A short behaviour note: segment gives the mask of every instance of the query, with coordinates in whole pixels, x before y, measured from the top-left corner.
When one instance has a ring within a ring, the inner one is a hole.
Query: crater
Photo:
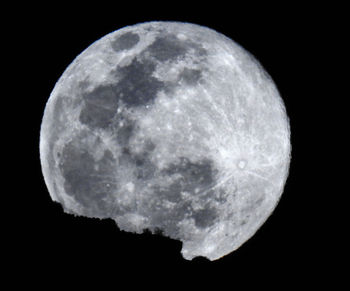
[[[147,142],[144,149],[141,153],[134,153],[127,147],[123,148],[122,154],[119,158],[119,163],[124,165],[128,165],[134,169],[134,176],[139,180],[143,181],[151,179],[154,175],[156,171],[157,167],[152,162],[149,156],[150,152],[154,150],[155,146],[152,146],[152,142]]]
[[[185,56],[190,50],[194,50],[194,53],[199,56],[202,56],[206,54],[206,50],[200,45],[188,40],[184,39],[179,39],[176,35],[170,34],[164,34],[166,35],[161,35],[157,37],[153,43],[148,47],[146,51],[153,57],[159,61],[163,62],[171,60],[174,61],[179,58]]]
[[[166,187],[162,188],[158,186],[154,186],[153,189],[154,194],[155,192],[155,196],[159,197],[161,200],[165,200],[176,203],[180,202],[182,199],[181,193],[182,191],[182,187],[181,183],[177,182],[175,182]]]
[[[44,134],[50,134],[50,138],[47,138],[49,148],[54,150],[55,146],[56,142],[61,131],[65,125],[63,124],[61,120],[62,112],[64,112],[64,100],[65,96],[61,95],[59,95],[55,100],[55,104],[53,107],[52,116],[52,120],[50,121],[53,126],[50,126],[50,131]],[[53,150],[50,150],[49,153],[48,164],[50,168],[50,169],[54,170],[55,164],[54,162],[56,159],[55,155]]]
[[[247,161],[243,159],[241,161],[240,159],[237,163],[237,167],[240,169],[244,169],[246,167],[247,163]]]
[[[57,125],[52,129],[56,129],[56,126],[61,123],[61,120],[62,112],[64,112],[64,98],[66,98],[65,96],[61,95],[59,95],[55,100],[55,104],[53,107],[52,120],[55,125]]]
[[[114,51],[119,52],[125,50],[131,49],[132,48],[139,42],[140,38],[138,34],[131,32],[127,32],[125,33],[113,41],[111,45]]]
[[[184,56],[188,50],[188,45],[187,47],[186,42],[179,40],[176,36],[169,34],[168,35],[162,36],[158,36],[152,44],[147,48],[147,52],[149,52],[151,56],[160,61],[165,62],[163,61],[173,60],[181,56]]]
[[[194,69],[184,68],[184,69],[179,75],[179,79],[189,85],[196,85],[202,76],[202,74],[200,70]]]
[[[117,122],[118,122],[118,125],[115,130],[116,130],[116,140],[120,146],[124,147],[128,146],[130,140],[134,132],[135,128],[135,122],[129,119],[122,116],[121,116]]]
[[[117,105],[118,103],[117,96],[112,86],[106,85],[108,86],[101,86],[97,87],[93,90],[84,94],[83,97],[84,103],[81,111],[79,117],[80,122],[92,128],[106,128],[111,124],[112,120],[115,115],[117,111]]]
[[[216,180],[216,176],[217,172],[213,167],[213,162],[208,159],[204,159],[198,162],[191,162],[187,157],[181,157],[177,163],[170,164],[167,168],[162,171],[166,175],[178,175],[178,180],[182,187],[182,191],[189,192],[195,194],[203,190],[208,188],[214,184]]]
[[[217,214],[217,210],[208,206],[206,208],[195,211],[193,215],[192,216],[195,222],[195,225],[200,228],[205,228],[213,225],[218,215]]]

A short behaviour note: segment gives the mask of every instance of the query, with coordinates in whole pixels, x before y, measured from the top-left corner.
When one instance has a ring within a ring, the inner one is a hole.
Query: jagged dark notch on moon
[[[127,50],[132,48],[139,42],[140,38],[138,34],[131,32],[127,32],[125,33],[116,39],[112,42],[112,48],[117,52],[119,52],[123,50]]]
[[[157,201],[156,196],[154,198],[148,201],[148,205],[144,204],[143,209],[144,214],[149,216],[151,212],[150,220],[151,230],[160,230],[166,235],[172,238],[178,238],[179,234],[179,230],[178,223],[184,219],[190,212],[191,208],[191,203],[187,201],[182,201],[171,208],[167,208],[162,202]],[[154,193],[157,195],[157,192]]]

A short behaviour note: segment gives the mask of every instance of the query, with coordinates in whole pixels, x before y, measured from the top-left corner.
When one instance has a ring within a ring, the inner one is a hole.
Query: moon
[[[147,22],[118,29],[96,41],[74,59],[57,82],[46,104],[40,131],[40,157],[43,175],[52,200],[60,203],[66,213],[88,217],[113,219],[121,230],[138,233],[149,230],[182,242],[182,256],[189,260],[199,256],[216,260],[234,251],[255,234],[274,210],[282,194],[288,174],[291,154],[289,121],[283,101],[272,79],[253,56],[234,41],[211,29],[195,24],[176,22]]]

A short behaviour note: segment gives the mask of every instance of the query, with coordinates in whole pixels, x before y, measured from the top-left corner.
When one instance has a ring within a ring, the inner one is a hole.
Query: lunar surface
[[[121,230],[138,233],[149,230],[182,242],[182,256],[189,260],[199,255],[214,261],[237,249],[257,231],[274,210],[281,196],[288,173],[291,152],[289,122],[283,102],[273,81],[254,57],[233,41],[218,32],[195,24],[172,22],[149,22],[122,28],[103,37],[84,50],[68,67],[56,84],[46,105],[40,132],[40,155],[43,174],[52,200],[60,203],[66,213],[88,217],[113,219]]]

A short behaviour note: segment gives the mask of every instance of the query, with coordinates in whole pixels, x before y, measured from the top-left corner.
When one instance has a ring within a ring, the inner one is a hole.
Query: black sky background
[[[330,268],[326,261],[327,252],[322,247],[324,238],[320,233],[327,224],[319,205],[324,198],[320,190],[320,177],[316,173],[315,165],[319,165],[320,149],[314,146],[315,140],[319,140],[320,131],[327,131],[327,125],[318,119],[322,114],[325,99],[313,90],[320,87],[320,79],[315,77],[321,53],[317,49],[322,41],[333,36],[332,30],[328,24],[330,11],[314,7],[276,6],[270,9],[253,6],[245,8],[219,6],[215,8],[207,4],[191,7],[167,3],[160,5],[141,7],[132,3],[127,9],[116,4],[78,7],[47,4],[9,9],[16,30],[21,32],[21,37],[14,40],[22,43],[11,51],[18,56],[23,84],[16,89],[22,96],[21,107],[23,111],[20,136],[26,147],[17,144],[26,163],[21,162],[23,181],[15,183],[19,195],[15,197],[19,214],[10,221],[9,226],[11,234],[7,240],[10,246],[5,251],[12,257],[7,267],[11,274],[32,274],[25,277],[28,282],[43,282],[42,276],[58,283],[69,279],[85,282],[97,277],[103,282],[116,281],[116,286],[128,276],[132,279],[127,284],[158,284],[166,278],[169,284],[183,284],[185,279],[216,287],[223,284],[231,284],[232,290],[236,283],[243,281],[248,290],[253,285],[267,286],[277,279],[283,278],[285,284],[298,284],[306,281],[311,284],[316,280],[327,279],[327,275],[319,275]],[[291,126],[292,150],[292,159],[289,176],[280,202],[271,216],[255,235],[236,251],[216,261],[211,262],[203,258],[185,261],[180,253],[182,243],[149,233],[137,235],[120,231],[112,220],[91,219],[64,214],[60,205],[52,202],[42,176],[39,157],[39,130],[45,104],[56,82],[73,59],[94,41],[115,30],[125,26],[152,20],[166,20],[190,22],[209,27],[233,39],[256,57],[274,80],[285,103]],[[150,275],[151,280],[140,279],[145,272]],[[328,191],[324,183],[322,191]]]

